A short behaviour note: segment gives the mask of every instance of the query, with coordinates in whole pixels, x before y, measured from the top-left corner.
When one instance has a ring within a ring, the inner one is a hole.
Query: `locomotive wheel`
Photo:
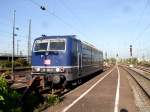
[[[65,81],[63,85],[65,89],[69,90],[73,89],[73,86],[71,82],[69,82]]]

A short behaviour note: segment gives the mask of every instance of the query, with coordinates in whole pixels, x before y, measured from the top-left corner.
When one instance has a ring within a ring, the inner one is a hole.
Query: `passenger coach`
[[[32,53],[32,75],[35,76],[41,76],[45,77],[43,78],[45,86],[50,86],[49,84],[53,83],[55,85],[64,85],[76,82],[80,82],[81,79],[93,73],[98,71],[103,70],[103,55],[102,51],[98,50],[94,46],[89,44],[85,42],[83,42],[78,39],[77,39],[75,35],[70,35],[66,36],[45,36],[35,39],[33,46]]]

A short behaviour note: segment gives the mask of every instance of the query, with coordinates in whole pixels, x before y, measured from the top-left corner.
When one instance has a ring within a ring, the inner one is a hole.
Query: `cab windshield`
[[[50,43],[49,50],[65,50],[65,41],[63,40],[51,40]]]
[[[46,51],[47,49],[48,43],[44,42],[46,43],[36,43],[35,46],[34,51]]]
[[[66,44],[64,39],[45,39],[43,40],[36,40],[34,47],[34,51],[36,52],[45,51],[64,51],[65,49],[65,44]]]

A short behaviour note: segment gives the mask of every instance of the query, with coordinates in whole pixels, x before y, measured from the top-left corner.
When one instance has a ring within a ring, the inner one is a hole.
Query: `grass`
[[[7,82],[4,77],[0,76],[0,111],[5,112],[21,112],[20,104],[19,103],[19,99],[21,98],[21,94],[20,94],[16,91],[9,88]]]
[[[44,103],[39,105],[35,110],[34,108],[34,112],[40,112],[51,106],[53,106],[59,104],[63,99],[63,98],[57,95],[53,94],[48,94],[45,98]]]
[[[62,98],[60,96],[52,94],[49,94],[47,98],[47,103],[51,105],[55,105],[62,101]]]
[[[59,96],[54,94],[49,94],[45,97],[42,96],[38,90],[35,90],[31,91],[23,97],[23,94],[18,92],[15,90],[10,89],[7,82],[5,78],[1,76],[0,79],[0,112],[27,112],[25,111],[31,112],[35,111],[36,112],[42,111],[48,107],[51,106],[55,105],[61,102],[62,100],[63,99]]]

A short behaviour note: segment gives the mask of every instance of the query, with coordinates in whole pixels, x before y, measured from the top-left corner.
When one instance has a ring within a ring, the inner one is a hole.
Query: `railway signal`
[[[130,67],[133,67],[132,63],[133,61],[132,62],[133,58],[132,60],[133,55],[132,51],[133,53],[132,47],[134,46],[130,45],[130,64],[131,62]]]
[[[132,45],[130,45],[130,55],[132,58]]]
[[[117,52],[116,57],[116,64],[117,64],[119,60],[119,56]]]

